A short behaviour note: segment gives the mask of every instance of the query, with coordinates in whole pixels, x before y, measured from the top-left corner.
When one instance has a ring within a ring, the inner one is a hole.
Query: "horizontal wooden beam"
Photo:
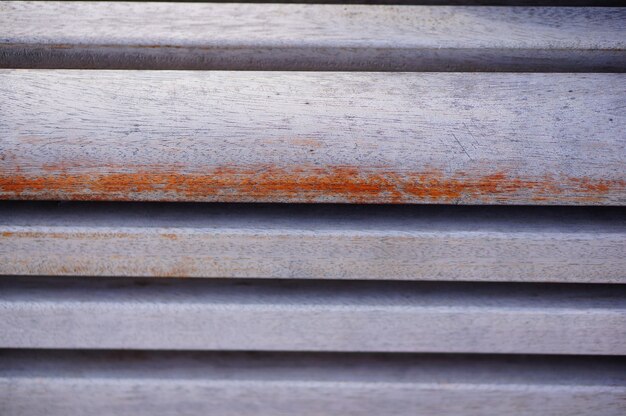
[[[164,415],[180,414],[181,409],[193,409],[194,413],[232,416],[294,414],[304,416],[325,414],[360,415],[384,414],[393,415],[437,414],[443,416],[479,416],[512,414],[524,416],[586,415],[595,408],[604,416],[622,416],[626,394],[626,367],[623,360],[584,357],[568,358],[557,357],[543,358],[496,356],[408,356],[280,353],[272,354],[217,353],[33,351],[1,351],[0,356],[0,402],[4,415],[64,416],[114,413],[119,416]]]
[[[351,5],[355,4],[374,5],[432,5],[445,6],[449,5],[466,6],[472,5],[483,6],[534,6],[583,7],[618,7],[622,4],[616,0],[240,0],[236,2],[232,0],[151,0],[151,2],[186,3],[284,3],[288,4],[292,3],[303,4],[338,4]],[[107,0],[107,1],[123,3],[129,0]],[[84,2],[95,2],[104,0],[80,0]],[[55,0],[38,0],[44,2],[59,2]],[[130,0],[132,2],[145,2],[145,0]]]
[[[0,56],[2,66],[20,68],[179,69],[420,71],[488,71],[623,72],[626,68],[626,10],[619,8],[552,8],[340,5],[168,3],[123,2],[1,2],[0,7]]]
[[[222,205],[170,204],[106,204],[76,203],[57,205],[53,203],[5,203],[0,206],[0,274],[205,277],[382,279],[409,280],[455,280],[624,283],[626,278],[626,225],[622,211],[615,208],[561,208],[545,209],[525,207],[350,206]]]
[[[436,74],[131,71],[0,70],[0,93],[10,105],[0,107],[0,199],[220,201],[225,202],[302,202],[626,205],[626,116],[624,111],[626,74]]]
[[[118,278],[50,278],[2,277],[0,281],[0,308],[3,318],[0,322],[0,348],[107,349],[224,350],[488,353],[626,355],[626,286],[536,285],[471,283],[297,281],[183,280],[138,280]]]

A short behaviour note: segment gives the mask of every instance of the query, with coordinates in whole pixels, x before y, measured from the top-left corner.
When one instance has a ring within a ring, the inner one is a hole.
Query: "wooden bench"
[[[552,7],[529,7],[537,2],[451,1],[404,4],[324,4],[84,2],[0,2],[0,264],[0,415],[464,415],[626,415],[626,9],[610,1],[552,1]]]

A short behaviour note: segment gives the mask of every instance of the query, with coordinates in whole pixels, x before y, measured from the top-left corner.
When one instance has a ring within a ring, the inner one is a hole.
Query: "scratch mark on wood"
[[[470,160],[474,160],[472,158],[466,150],[465,148],[458,139],[454,133],[452,133],[452,135],[455,140],[459,145],[463,151],[467,156]]]

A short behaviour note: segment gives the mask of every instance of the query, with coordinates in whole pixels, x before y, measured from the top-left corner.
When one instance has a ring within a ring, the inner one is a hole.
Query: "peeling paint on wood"
[[[13,105],[0,107],[0,199],[213,201],[240,202],[294,202],[620,205],[626,203],[626,118],[622,109],[626,102],[623,74],[388,74],[105,71],[100,72],[4,70],[0,79],[0,92]]]

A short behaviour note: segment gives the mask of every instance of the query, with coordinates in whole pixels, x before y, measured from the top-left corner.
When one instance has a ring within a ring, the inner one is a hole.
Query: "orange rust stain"
[[[582,189],[588,192],[593,193],[606,193],[610,191],[612,187],[612,182],[605,180],[590,181],[584,178],[572,178],[571,181],[576,184]]]
[[[249,201],[321,202],[392,203],[428,202],[436,203],[517,201],[598,202],[610,197],[622,198],[626,192],[626,180],[611,180],[587,178],[550,176],[519,178],[500,171],[482,175],[464,172],[445,174],[442,170],[433,169],[417,172],[400,172],[382,168],[366,169],[348,166],[323,167],[305,166],[282,168],[270,166],[236,167],[221,167],[210,169],[206,173],[186,172],[176,166],[162,167],[147,166],[139,169],[120,168],[111,173],[70,173],[65,169],[58,169],[54,175],[49,170],[45,176],[28,176],[23,174],[0,172],[0,198],[94,200],[121,200],[222,201],[226,202]]]
[[[112,239],[117,240],[133,238],[141,238],[141,234],[137,234],[118,232],[105,232],[99,233],[95,232],[71,232],[67,233],[59,232],[37,231],[19,230],[21,231],[14,231],[10,232],[6,231],[0,234],[4,237],[27,238],[42,238],[61,239],[74,240],[78,239],[93,240],[103,240]]]
[[[70,44],[50,44],[46,46],[50,48],[51,49],[73,49],[77,46],[76,45]]]
[[[290,140],[290,144],[295,145],[299,145],[304,147],[315,148],[315,149],[320,148],[324,145],[322,143],[320,140],[313,138],[294,138]]]
[[[171,278],[176,278],[181,279],[188,278],[192,274],[196,273],[194,269],[186,266],[176,265],[178,266],[172,266],[163,270],[155,268],[152,271],[152,275],[156,277]]]

